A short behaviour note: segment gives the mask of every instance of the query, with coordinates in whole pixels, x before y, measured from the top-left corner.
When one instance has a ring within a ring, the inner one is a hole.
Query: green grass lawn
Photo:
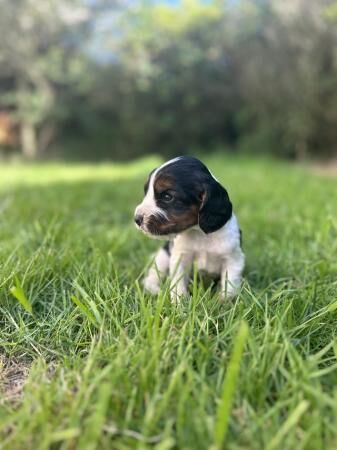
[[[158,298],[145,295],[139,282],[151,254],[158,244],[137,232],[133,225],[133,208],[141,200],[146,175],[160,161],[152,158],[126,165],[72,166],[66,165],[0,166],[0,449],[19,450],[61,449],[65,450],[122,449],[283,449],[337,449],[337,184],[336,180],[312,175],[308,170],[271,161],[223,158],[218,156],[206,159],[211,169],[228,189],[241,225],[247,262],[242,292],[235,301],[221,303],[215,293],[194,285],[192,298],[179,305],[171,305],[166,286]],[[245,322],[250,330],[245,337]]]

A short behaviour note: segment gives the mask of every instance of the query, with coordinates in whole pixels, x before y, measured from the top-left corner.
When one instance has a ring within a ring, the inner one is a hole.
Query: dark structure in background
[[[152,3],[134,2],[132,7],[116,0],[99,0],[88,2],[81,0],[22,0],[12,2],[0,1],[0,112],[11,115],[16,124],[15,138],[8,147],[0,142],[0,147],[20,151],[28,158],[63,156],[72,159],[125,159],[155,152],[166,156],[195,150],[229,148],[233,151],[265,152],[288,158],[331,157],[337,154],[337,2],[325,0],[310,2],[303,0],[260,0],[224,2],[191,1],[188,8],[156,1]]]

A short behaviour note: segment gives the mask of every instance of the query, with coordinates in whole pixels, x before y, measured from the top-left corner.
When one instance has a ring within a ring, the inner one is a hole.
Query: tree
[[[55,134],[57,121],[59,117],[66,113],[66,109],[58,100],[59,93],[70,86],[73,90],[77,83],[83,82],[83,78],[85,62],[80,50],[80,41],[90,20],[90,10],[79,0],[46,0],[42,1],[30,0],[17,0],[9,2],[5,0],[0,0],[0,80],[10,80],[7,90],[0,92],[0,104],[13,111],[19,124],[22,153],[31,160],[40,152],[47,148]]]
[[[0,0],[0,109],[12,111],[20,124],[22,148],[27,157],[34,157],[48,147],[57,130],[61,141],[75,139],[81,152],[95,158],[94,151],[104,157],[129,158],[148,152],[160,152],[168,156],[183,152],[224,147],[238,151],[245,148],[252,152],[262,151],[296,159],[335,154],[337,146],[337,58],[336,0],[317,0],[309,5],[307,0],[241,0],[236,2],[193,0],[183,0],[179,2],[102,0]]]

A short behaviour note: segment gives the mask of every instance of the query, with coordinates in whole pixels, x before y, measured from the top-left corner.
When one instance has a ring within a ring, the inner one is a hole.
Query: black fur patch
[[[232,206],[227,192],[223,187],[212,175],[205,165],[196,158],[188,156],[181,156],[169,162],[157,171],[153,180],[154,198],[156,205],[164,214],[152,214],[147,221],[147,229],[151,234],[164,236],[181,233],[197,224],[206,235],[222,228],[232,215]],[[149,183],[154,171],[152,171],[144,187],[145,195],[148,190]]]
[[[149,187],[149,183],[151,178],[151,176],[155,170],[155,169],[151,171],[146,182],[144,186],[144,193],[146,196]]]
[[[156,178],[158,185],[164,186],[160,191],[155,189],[155,197],[157,205],[165,211],[169,217],[173,217],[176,223],[180,221],[181,225],[186,229],[191,226],[198,224],[205,233],[211,233],[221,228],[232,217],[232,205],[229,199],[227,192],[211,174],[205,165],[195,157],[183,156],[178,159],[165,166],[156,174]],[[165,202],[165,194],[168,194],[174,198],[169,203]]]
[[[166,251],[169,256],[171,255],[171,247],[172,243],[170,241],[166,241],[162,248]]]

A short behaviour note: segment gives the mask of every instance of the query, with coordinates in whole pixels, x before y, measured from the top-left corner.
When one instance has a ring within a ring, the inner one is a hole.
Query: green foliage
[[[175,5],[164,5],[151,2],[132,10],[121,12],[119,38],[114,46],[115,61],[97,76],[97,86],[89,104],[92,111],[100,111],[101,125],[106,117],[109,121],[112,104],[119,106],[111,113],[116,120],[114,130],[110,135],[112,154],[127,145],[129,154],[158,151],[168,155],[186,152],[196,147],[214,149],[219,143],[255,151],[259,148],[281,156],[302,159],[312,156],[332,156],[335,152],[337,139],[335,123],[337,119],[337,63],[335,55],[336,30],[331,17],[333,6],[327,7],[324,0],[310,4],[309,8],[302,1],[270,2],[245,1],[231,6],[220,2],[202,2],[195,0],[186,5],[182,2]],[[105,88],[110,78],[109,93]],[[255,143],[249,145],[252,137]]]
[[[330,157],[336,154],[337,130],[337,78],[335,2],[320,0],[308,4],[302,0],[268,1],[248,0],[235,2],[187,0],[172,3],[136,0],[131,7],[126,3],[109,0],[86,2],[79,0],[22,0],[15,2],[0,1],[4,13],[0,15],[0,109],[9,109],[18,121],[22,149],[27,156],[34,157],[45,149],[49,151],[57,136],[59,156],[64,156],[77,139],[78,154],[68,154],[68,158],[101,159],[126,159],[148,153],[159,152],[165,155],[185,153],[194,148],[213,149],[220,145],[236,149],[245,149],[251,140],[250,153],[259,149],[288,158]]]
[[[144,159],[131,164],[72,165],[52,164],[1,167],[0,194],[1,227],[0,242],[0,324],[1,328],[0,405],[0,445],[4,450],[67,449],[150,449],[177,448],[203,450],[213,446],[216,430],[228,420],[228,428],[222,448],[256,450],[265,448],[291,450],[299,448],[310,450],[334,448],[337,443],[337,379],[336,188],[335,180],[315,176],[303,168],[261,159],[231,158],[217,154],[204,160],[228,189],[243,231],[243,245],[248,260],[241,294],[231,303],[222,303],[215,292],[198,285],[194,286],[193,295],[178,305],[171,305],[166,284],[158,298],[143,293],[140,280],[152,253],[161,243],[148,239],[136,230],[132,222],[134,207],[141,200],[143,183],[149,171],[161,161],[157,158]],[[28,314],[10,292],[16,277],[21,282],[35,315]],[[23,371],[25,382],[22,397],[18,397],[18,376]],[[243,321],[249,325],[249,335],[237,333]]]
[[[247,343],[249,329],[246,323],[242,322],[239,329],[235,342],[232,355],[228,364],[227,372],[224,380],[222,394],[219,405],[215,421],[215,439],[214,450],[221,449],[226,437],[230,418],[234,394],[237,387],[239,376],[240,365],[245,344]]]
[[[20,134],[22,150],[28,156],[35,157],[39,151],[43,151],[49,144],[52,136],[51,127],[55,128],[63,120],[69,117],[70,108],[64,104],[65,99],[83,92],[83,86],[89,87],[88,59],[84,56],[77,41],[84,40],[91,19],[90,8],[85,6],[81,0],[64,1],[50,0],[39,2],[31,0],[22,0],[8,3],[0,0],[0,34],[0,109],[5,108],[11,111],[17,122],[19,130],[29,126],[29,142],[26,141],[24,132]]]

